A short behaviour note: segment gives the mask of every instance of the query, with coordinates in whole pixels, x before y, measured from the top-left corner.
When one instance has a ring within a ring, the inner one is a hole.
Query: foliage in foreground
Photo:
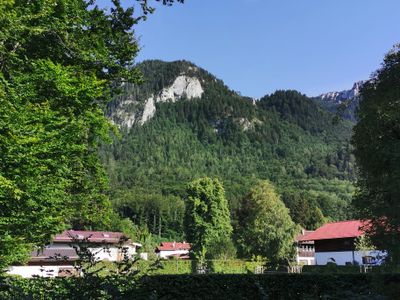
[[[124,8],[118,0],[110,0],[111,9],[107,10],[100,9],[95,1],[75,0],[59,0],[27,1],[1,0],[0,5],[0,228],[0,270],[14,261],[22,262],[34,245],[41,246],[49,242],[52,235],[61,231],[66,227],[100,229],[110,228],[113,215],[110,203],[106,194],[108,187],[107,178],[98,157],[98,146],[101,141],[107,141],[112,127],[104,115],[105,106],[117,92],[122,83],[140,83],[139,71],[133,66],[138,46],[132,29],[141,17],[133,17],[133,7]],[[145,15],[153,11],[146,0],[139,0]],[[175,0],[162,0],[163,4],[172,4]]]
[[[26,254],[32,245],[40,246],[48,242],[53,234],[60,232],[68,224],[78,228],[90,227],[95,228],[107,227],[110,221],[111,205],[105,194],[107,181],[98,157],[97,151],[100,140],[106,140],[111,127],[102,112],[113,91],[111,83],[120,84],[122,78],[131,81],[138,81],[137,71],[132,68],[132,60],[138,49],[136,42],[130,29],[135,22],[131,10],[124,10],[117,1],[110,13],[91,6],[84,0],[52,1],[1,1],[0,7],[0,141],[0,269],[14,260],[21,261],[21,254]]]
[[[385,58],[383,65],[365,85],[361,91],[362,99],[359,110],[359,121],[354,128],[353,142],[355,149],[356,160],[359,168],[358,190],[354,203],[360,217],[372,222],[365,228],[379,248],[388,250],[394,264],[400,264],[400,235],[399,231],[400,225],[400,191],[399,187],[400,177],[400,46],[396,46]]]
[[[13,278],[1,279],[0,288],[0,298],[17,300],[24,299],[152,299],[287,299],[396,299],[400,292],[400,274],[336,274],[275,274],[253,275],[169,275],[144,277],[140,282],[132,283],[121,277],[107,277],[88,285],[83,278],[53,279],[21,279]]]

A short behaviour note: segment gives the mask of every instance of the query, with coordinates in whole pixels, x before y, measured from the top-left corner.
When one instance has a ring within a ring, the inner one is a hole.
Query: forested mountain
[[[352,213],[349,207],[353,186],[351,182],[354,178],[354,159],[349,145],[352,123],[348,121],[333,123],[334,115],[314,100],[296,91],[278,91],[257,101],[239,95],[206,71],[184,60],[168,63],[160,61],[146,61],[139,65],[145,82],[140,86],[124,85],[122,94],[109,105],[107,115],[121,128],[121,137],[115,139],[111,146],[103,146],[101,150],[102,158],[110,177],[111,198],[115,208],[125,217],[131,218],[136,224],[147,225],[150,231],[164,237],[179,238],[183,235],[182,225],[184,206],[182,198],[185,187],[189,181],[202,176],[218,177],[223,183],[226,191],[235,228],[236,211],[240,206],[240,201],[258,179],[268,179],[276,185],[295,222],[312,229],[327,218],[334,220],[350,218]]]

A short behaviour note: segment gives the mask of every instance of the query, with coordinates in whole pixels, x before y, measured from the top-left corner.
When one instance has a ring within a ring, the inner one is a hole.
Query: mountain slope
[[[159,61],[149,61],[139,65],[147,82],[141,87],[126,86],[124,94],[111,103],[107,114],[123,129],[123,137],[111,146],[102,148],[102,157],[111,179],[112,197],[116,208],[125,216],[132,218],[135,222],[147,224],[151,231],[172,236],[183,233],[179,217],[182,213],[182,204],[179,200],[188,181],[201,176],[217,176],[224,182],[233,217],[242,197],[258,179],[269,179],[283,192],[307,192],[307,201],[321,209],[325,216],[335,220],[349,217],[348,205],[351,198],[354,160],[348,145],[352,124],[347,122],[332,125],[333,115],[311,99],[295,91],[279,91],[256,102],[249,98],[243,97],[230,90],[220,81],[207,72],[190,63],[182,61],[167,63]],[[183,88],[177,93],[168,93],[169,97],[162,98],[181,75],[201,84],[195,88],[200,92],[194,97]],[[143,119],[146,104],[149,98],[156,99],[151,117]],[[122,110],[127,119],[113,117],[118,109]],[[136,119],[130,123],[126,121],[133,114]],[[128,100],[132,105],[120,105]]]

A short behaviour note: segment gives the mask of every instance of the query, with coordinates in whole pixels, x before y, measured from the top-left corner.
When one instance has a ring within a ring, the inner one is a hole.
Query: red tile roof
[[[359,220],[353,220],[351,221],[344,221],[340,222],[328,223],[319,228],[315,231],[311,233],[299,238],[299,241],[310,241],[330,239],[350,238],[357,237],[365,233],[360,229],[365,223]]]
[[[313,241],[305,240],[304,238],[308,235],[314,232],[313,230],[305,230],[303,229],[301,233],[295,237],[295,241],[297,242],[301,242],[303,244],[314,244],[314,242]]]
[[[53,243],[58,243],[73,242],[74,239],[83,241],[87,239],[90,243],[103,243],[116,244],[122,241],[126,241],[127,239],[123,233],[119,232],[115,232],[93,231],[81,231],[67,230],[60,234],[57,234],[53,239]]]
[[[185,250],[190,250],[191,246],[189,243],[183,242],[161,242],[161,245],[156,248],[156,251],[168,251]]]

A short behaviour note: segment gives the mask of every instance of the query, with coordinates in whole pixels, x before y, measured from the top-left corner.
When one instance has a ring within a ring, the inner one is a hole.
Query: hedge
[[[243,274],[254,273],[255,268],[259,265],[263,265],[263,263],[251,261],[239,260],[214,260],[212,261],[208,261],[208,265],[211,270],[212,268],[212,273],[229,274]],[[188,260],[164,260],[160,261],[160,266],[161,267],[150,272],[151,275],[187,274],[188,275],[193,273],[192,266],[193,268],[192,261]],[[147,262],[140,262],[145,264]]]
[[[0,280],[0,299],[130,299],[281,299],[400,299],[400,274],[265,274],[261,275],[227,274],[211,274],[209,275],[159,275],[142,277],[140,281],[136,282],[129,281],[123,277],[99,277],[88,280],[81,278],[30,279],[14,278],[8,278]]]
[[[302,267],[302,272],[304,273],[321,274],[356,274],[360,273],[361,268],[360,266],[352,265],[344,266],[332,264],[327,264],[329,265],[306,265]]]
[[[137,262],[137,268],[149,275],[185,275],[194,274],[192,260],[181,260],[173,259],[171,260],[161,260],[157,262],[141,260]],[[245,274],[254,273],[256,267],[264,265],[264,262],[241,260],[235,259],[237,260],[217,260],[207,261],[207,265],[211,273],[226,274]],[[100,262],[95,266],[102,270],[99,275],[106,276],[116,271],[116,267],[114,263],[110,262]],[[155,264],[159,267],[154,267]]]
[[[357,274],[362,273],[364,266],[348,265],[345,266],[333,264],[328,264],[326,265],[306,265],[302,267],[302,272],[308,274],[312,273],[313,274]],[[400,273],[400,267],[392,266],[369,266],[368,269],[368,273],[383,273],[387,274]]]
[[[382,274],[378,275],[360,274],[345,274],[341,275],[327,274],[320,275],[308,274],[274,274],[252,275],[214,275],[162,276],[146,277],[144,287],[146,295],[151,295],[156,299],[282,299],[400,299],[400,275]]]

